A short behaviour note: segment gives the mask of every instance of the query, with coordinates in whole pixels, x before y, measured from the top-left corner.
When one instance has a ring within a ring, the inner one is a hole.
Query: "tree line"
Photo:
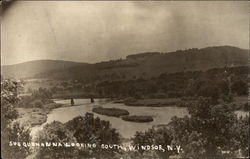
[[[122,97],[147,98],[168,98],[188,96],[195,97],[199,96],[208,97],[221,98],[226,100],[226,96],[230,95],[239,96],[243,96],[248,94],[248,67],[242,66],[243,67],[221,68],[216,68],[208,70],[204,72],[200,71],[189,71],[185,72],[169,73],[161,74],[160,76],[147,79],[143,77],[140,77],[136,79],[124,80],[109,80],[103,81],[91,86],[90,90],[95,90],[95,93],[100,96],[105,96],[117,98]]]

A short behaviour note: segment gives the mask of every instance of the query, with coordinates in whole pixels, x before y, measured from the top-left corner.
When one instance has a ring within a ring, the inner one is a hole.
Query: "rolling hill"
[[[70,68],[70,67],[87,65],[88,64],[68,61],[54,60],[34,60],[36,61],[31,61],[18,64],[10,65],[6,65],[2,66],[1,70],[1,74],[2,74],[4,78],[29,78],[36,77],[40,74],[61,70],[66,70]]]
[[[2,71],[4,77],[16,77],[14,78],[27,77],[51,78],[60,79],[75,79],[86,82],[92,82],[96,80],[121,80],[141,77],[148,78],[157,76],[163,73],[170,73],[184,71],[195,71],[199,70],[204,71],[212,68],[216,68],[240,66],[244,66],[248,65],[248,57],[249,55],[248,50],[241,49],[236,47],[228,46],[218,46],[214,47],[210,47],[199,49],[178,50],[174,52],[163,53],[157,52],[149,52],[136,54],[127,56],[126,59],[113,60],[94,64],[79,63],[64,61],[53,61],[49,60],[33,61],[15,65],[3,66]]]

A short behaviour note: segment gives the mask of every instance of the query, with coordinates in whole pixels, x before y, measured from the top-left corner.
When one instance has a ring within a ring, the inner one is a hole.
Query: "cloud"
[[[133,2],[129,1],[124,2],[120,1],[115,2],[101,1],[89,2],[76,1],[72,2],[66,1],[17,1],[4,15],[2,27],[2,64],[8,64],[15,63],[38,59],[58,59],[87,62],[97,62],[105,60],[120,58],[132,53],[151,51],[159,51],[164,52],[187,48],[212,46],[213,45],[232,45],[244,48],[248,48],[248,11],[247,2],[198,2],[146,1]]]

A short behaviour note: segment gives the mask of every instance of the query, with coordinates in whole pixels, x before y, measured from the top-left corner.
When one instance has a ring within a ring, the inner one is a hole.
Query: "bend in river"
[[[37,131],[42,129],[45,124],[50,123],[54,121],[59,121],[64,123],[80,115],[84,115],[88,112],[93,113],[95,117],[99,117],[100,119],[110,121],[112,127],[117,129],[121,136],[128,139],[134,136],[136,131],[144,131],[150,128],[155,125],[168,124],[173,116],[182,117],[189,114],[188,113],[187,109],[182,107],[145,107],[131,106],[127,106],[122,103],[114,103],[107,99],[96,99],[94,103],[91,103],[89,99],[75,99],[75,106],[69,107],[56,108],[48,115],[47,122],[39,126],[33,127],[31,132],[32,136],[35,136]],[[102,115],[92,112],[92,108],[100,106],[106,108],[116,108],[125,109],[132,115],[152,116],[154,120],[151,122],[144,123],[140,123],[125,121],[120,118]],[[54,102],[63,104],[70,105],[70,100],[56,100]],[[239,116],[246,116],[249,112],[238,111],[234,112]]]

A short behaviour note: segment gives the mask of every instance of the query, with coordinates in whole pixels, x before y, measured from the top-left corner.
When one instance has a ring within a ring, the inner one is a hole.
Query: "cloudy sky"
[[[102,1],[90,2],[73,1],[75,2],[58,1],[54,2],[50,1],[41,2],[37,1],[20,1],[14,3],[5,13],[2,20],[2,39],[1,56],[2,65],[19,63],[32,60],[49,59],[76,61],[92,63],[113,59],[124,58],[128,55],[141,52],[156,51],[165,52],[174,51],[178,49],[197,48],[217,45],[231,45],[243,48],[249,48],[249,33],[248,2],[176,2],[168,1],[162,2],[158,1],[154,2],[113,2]]]

